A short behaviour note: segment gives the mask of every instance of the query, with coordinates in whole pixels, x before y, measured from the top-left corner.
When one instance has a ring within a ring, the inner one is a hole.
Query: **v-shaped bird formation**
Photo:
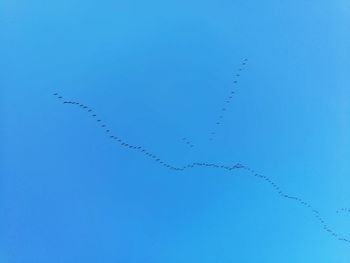
[[[350,244],[350,239],[343,236],[332,229],[325,221],[318,210],[313,207],[310,203],[303,199],[290,194],[280,188],[281,187],[267,176],[258,173],[247,166],[239,163],[232,165],[225,165],[216,163],[198,162],[191,162],[179,166],[167,161],[140,145],[134,145],[126,141],[112,131],[104,121],[100,119],[93,109],[86,105],[77,101],[69,100],[66,99],[58,93],[54,93],[55,98],[65,105],[70,105],[82,110],[91,117],[92,121],[94,121],[104,134],[109,137],[111,143],[116,143],[124,149],[127,149],[135,151],[141,154],[145,157],[157,163],[163,167],[174,171],[179,172],[189,169],[199,168],[206,169],[216,169],[225,170],[234,176],[234,170],[240,169],[246,171],[246,176],[251,176],[270,186],[273,191],[280,197],[298,204],[311,212],[313,216],[321,226],[324,231],[334,238],[340,241],[346,242]],[[343,213],[346,209],[341,209]]]

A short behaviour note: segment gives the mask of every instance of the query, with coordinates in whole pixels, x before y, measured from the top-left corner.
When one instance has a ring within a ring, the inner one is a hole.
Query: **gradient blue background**
[[[198,168],[179,173],[165,169],[136,152],[126,150],[111,142],[86,113],[58,102],[51,94],[57,92],[72,100],[77,100],[94,108],[113,131],[130,143],[141,145],[176,165],[197,161],[217,162],[226,164],[243,163],[272,178],[287,192],[302,197],[319,210],[332,228],[342,235],[350,237],[350,213],[336,214],[337,209],[350,207],[350,76],[350,4],[347,0],[324,1],[237,0],[233,1],[82,1],[2,0],[0,4],[0,117],[0,263],[116,262],[131,263],[240,262],[318,262],[345,263],[350,261],[350,245],[334,239],[325,232],[309,211],[292,202],[279,198],[271,188],[239,171],[233,173],[212,169]],[[208,134],[212,129],[226,96],[232,88],[233,75],[244,57],[249,59],[224,122],[213,142],[208,142]],[[190,138],[195,146],[192,150],[180,140],[183,136]]]

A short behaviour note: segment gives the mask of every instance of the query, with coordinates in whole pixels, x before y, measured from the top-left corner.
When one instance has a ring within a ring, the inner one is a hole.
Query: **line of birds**
[[[102,120],[97,115],[91,108],[86,105],[76,101],[66,100],[62,96],[57,93],[52,94],[64,104],[76,106],[88,113],[95,121],[107,136],[109,136],[110,140],[117,143],[121,146],[127,149],[134,150],[142,154],[146,157],[156,162],[160,165],[171,170],[178,171],[182,171],[198,167],[202,167],[219,169],[223,169],[229,171],[240,169],[247,171],[249,175],[254,177],[270,185],[277,194],[282,198],[294,201],[301,205],[309,210],[321,225],[324,230],[337,240],[346,242],[350,244],[350,239],[343,237],[330,228],[320,214],[318,210],[314,209],[312,205],[303,199],[286,193],[272,180],[268,177],[260,174],[248,167],[239,163],[232,165],[224,165],[215,163],[199,162],[194,162],[181,166],[174,165],[166,161],[139,145],[134,145],[127,142],[112,132]]]
[[[350,213],[350,209],[346,208],[342,208],[338,210],[337,209],[336,213]]]
[[[213,130],[210,132],[209,136],[209,140],[212,141],[213,141],[217,132],[218,127],[223,123],[223,120],[228,107],[232,100],[235,93],[234,89],[232,88],[230,91],[229,95],[225,98],[224,104],[221,109],[220,112],[220,113],[215,122],[215,126]],[[241,73],[246,66],[248,59],[246,58],[244,58],[241,63],[239,67],[234,76],[235,77],[233,81],[234,85],[234,86],[238,83],[238,79],[241,75]]]

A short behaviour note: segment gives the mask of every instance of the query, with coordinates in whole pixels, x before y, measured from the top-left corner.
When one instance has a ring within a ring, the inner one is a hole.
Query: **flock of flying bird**
[[[227,111],[227,108],[231,102],[235,93],[235,92],[232,88],[227,98],[225,99],[224,104],[220,110],[221,112],[217,119],[215,123],[215,127],[214,129],[210,134],[209,140],[211,141],[214,140],[215,134],[216,136],[218,126],[219,126],[222,124],[224,116]],[[242,62],[235,75],[234,74],[235,80],[234,78],[233,82],[235,86],[238,82],[238,79],[241,75],[241,73],[245,67],[247,63],[248,59],[246,58],[245,57],[242,61]]]
[[[86,105],[79,102],[66,99],[58,93],[54,93],[53,95],[64,104],[75,106],[85,111],[99,126],[105,134],[109,137],[111,141],[118,144],[126,149],[134,150],[157,163],[165,168],[175,171],[182,171],[198,167],[202,167],[225,170],[230,172],[239,169],[246,171],[248,176],[252,176],[269,185],[279,197],[293,201],[306,208],[307,208],[321,225],[324,230],[337,240],[346,242],[350,244],[350,239],[344,237],[337,233],[329,227],[321,215],[319,211],[314,208],[310,203],[298,197],[289,194],[284,191],[272,180],[267,176],[259,174],[247,166],[239,163],[232,165],[224,165],[215,163],[199,162],[194,162],[181,166],[174,165],[139,145],[134,145],[127,142],[123,139],[115,134],[111,130],[98,116],[93,109]],[[350,212],[350,209],[346,209],[342,208],[336,212]]]
[[[336,213],[350,213],[350,209],[346,208],[342,208],[338,210],[337,209]]]
[[[229,104],[230,104],[232,100],[235,93],[236,92],[232,89],[231,88],[229,95],[225,99],[224,104],[221,108],[220,110],[220,114],[217,118],[215,122],[215,126],[213,130],[210,132],[209,136],[209,140],[212,141],[214,140],[215,136],[217,133],[218,126],[222,125],[225,114],[227,112]],[[241,73],[244,69],[246,66],[248,60],[249,59],[245,58],[241,62],[239,67],[234,75],[234,79],[233,82],[235,87],[238,82],[238,79],[241,75]],[[193,142],[187,137],[182,137],[182,141],[191,148],[195,147],[194,146]]]

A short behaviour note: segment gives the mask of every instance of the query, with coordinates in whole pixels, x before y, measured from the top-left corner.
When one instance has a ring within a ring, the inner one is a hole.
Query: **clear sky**
[[[197,1],[188,0],[166,1],[105,1],[77,0],[45,1],[1,0],[0,8],[0,263],[116,262],[127,263],[223,263],[288,262],[346,263],[350,262],[350,243],[338,239],[350,239],[350,14],[349,1],[302,0],[288,1],[267,0]],[[160,161],[178,168],[196,162],[232,166],[239,163],[255,171],[199,165],[178,171],[164,166]],[[301,200],[288,199],[282,195],[295,196]],[[63,101],[80,102],[82,106]],[[141,149],[130,149],[130,144]]]

